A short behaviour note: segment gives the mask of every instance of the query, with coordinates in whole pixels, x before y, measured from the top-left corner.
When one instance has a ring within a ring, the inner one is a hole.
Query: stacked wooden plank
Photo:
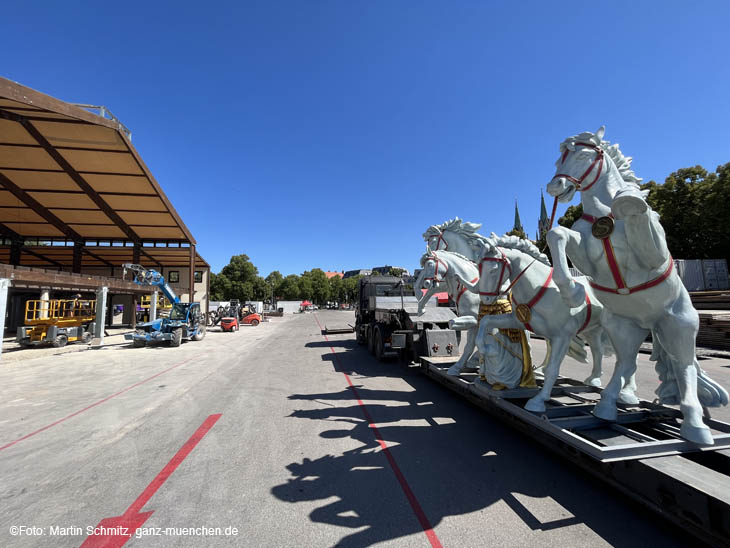
[[[707,291],[691,292],[690,294],[693,305],[697,310],[730,310],[730,290],[719,290],[717,291]]]
[[[730,310],[699,310],[700,322],[700,328],[697,337],[697,346],[702,347],[730,350]]]

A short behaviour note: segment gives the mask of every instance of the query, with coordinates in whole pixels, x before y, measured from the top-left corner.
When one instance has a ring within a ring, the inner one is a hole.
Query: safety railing
[[[46,320],[50,321],[71,320],[89,318],[93,318],[95,314],[96,300],[76,299],[51,299],[49,300],[30,300],[26,302],[25,313],[25,319],[26,323],[40,322]]]

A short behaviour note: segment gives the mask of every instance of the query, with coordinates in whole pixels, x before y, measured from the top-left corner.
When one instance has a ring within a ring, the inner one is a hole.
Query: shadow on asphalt
[[[571,466],[517,432],[511,430],[410,367],[397,362],[379,363],[353,340],[332,340],[333,345],[345,350],[323,355],[323,359],[332,362],[336,369],[354,376],[379,377],[402,377],[412,390],[373,390],[356,385],[357,396],[364,402],[382,437],[434,528],[447,516],[470,514],[503,501],[532,531],[548,531],[583,523],[611,545],[630,546],[678,546],[698,543]],[[353,529],[336,546],[359,547],[423,532],[371,428],[366,421],[353,390],[347,387],[337,392],[289,395],[289,399],[321,403],[321,408],[296,410],[291,418],[324,421],[334,426],[320,435],[324,439],[351,438],[360,446],[343,454],[292,462],[287,467],[293,478],[271,490],[278,499],[292,503],[338,498],[309,513],[311,521]],[[482,522],[473,528],[504,528],[508,524]],[[350,406],[333,406],[326,401],[352,401]],[[329,347],[330,343],[307,343],[308,347]],[[490,538],[489,531],[477,534],[478,538]],[[519,535],[512,542],[520,545]]]

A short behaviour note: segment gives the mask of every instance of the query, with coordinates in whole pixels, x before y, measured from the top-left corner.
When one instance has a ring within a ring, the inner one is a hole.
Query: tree
[[[345,301],[349,303],[356,302],[358,298],[359,280],[364,276],[360,275],[358,276],[353,276],[343,280],[343,286],[345,294]]]
[[[523,239],[527,239],[527,236],[523,230],[513,228],[513,229],[506,233],[506,235],[511,235],[516,236]]]
[[[667,245],[675,258],[695,259],[726,258],[730,255],[730,247],[725,233],[727,229],[727,214],[726,209],[730,199],[730,163],[716,167],[716,173],[710,173],[700,165],[680,169],[670,174],[662,185],[652,181],[641,187],[650,191],[647,200],[650,205],[660,216],[660,221],[666,233]]]
[[[285,277],[279,285],[276,293],[277,297],[283,300],[296,300],[302,298],[300,290],[300,281],[297,275],[292,274]]]
[[[343,302],[346,298],[344,282],[340,276],[335,275],[329,278],[330,294],[330,300],[339,302]]]
[[[258,277],[258,270],[250,261],[249,257],[244,254],[232,256],[229,264],[224,267],[219,274],[211,276],[211,297],[217,300],[225,300],[238,299],[242,301],[255,299],[257,294],[257,289],[260,287],[257,282]]]
[[[391,267],[389,271],[388,275],[391,276],[401,277],[402,275],[405,271],[405,269],[395,267]]]

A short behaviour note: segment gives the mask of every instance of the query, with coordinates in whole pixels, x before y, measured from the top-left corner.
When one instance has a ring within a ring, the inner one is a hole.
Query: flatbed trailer
[[[446,372],[457,358],[424,356],[419,358],[420,369],[426,375],[575,464],[585,471],[616,488],[634,500],[675,523],[705,542],[718,546],[730,546],[730,424],[705,417],[705,421],[712,431],[715,442],[714,446],[697,446],[679,437],[681,413],[676,409],[643,400],[636,405],[619,404],[618,420],[614,422],[603,421],[590,414],[602,390],[565,377],[560,378],[554,388],[545,413],[537,414],[523,409],[527,400],[535,395],[540,388],[524,388],[495,390],[472,373],[450,376]]]

